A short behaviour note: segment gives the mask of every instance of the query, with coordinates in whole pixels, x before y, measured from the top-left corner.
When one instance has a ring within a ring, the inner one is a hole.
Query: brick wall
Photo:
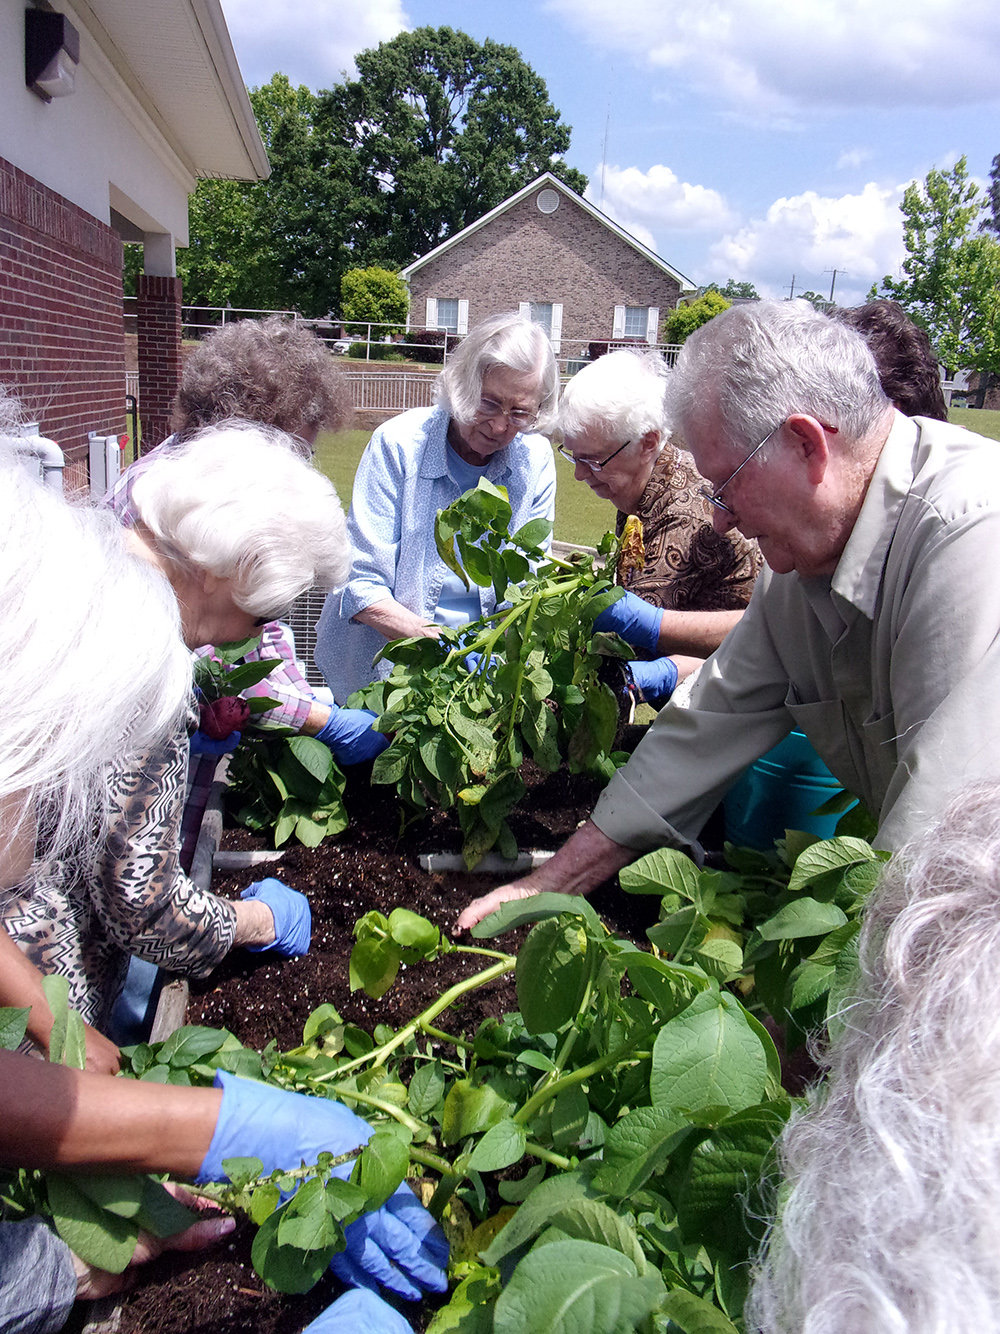
[[[139,404],[143,453],[150,452],[169,434],[170,407],[181,378],[181,311],[182,281],[175,277],[163,277],[140,274],[138,286],[138,344]]]
[[[423,324],[426,297],[469,299],[469,327],[492,314],[517,308],[522,301],[563,303],[562,339],[565,351],[567,340],[611,339],[615,305],[660,307],[661,319],[674,307],[680,288],[678,282],[647,259],[561,191],[559,208],[552,214],[541,214],[536,203],[538,190],[417,271],[411,279],[411,322]]]
[[[70,484],[85,480],[88,429],[110,434],[125,429],[121,240],[112,229],[0,157],[0,380],[19,395],[29,416],[40,420],[42,433],[56,440],[68,455]]]

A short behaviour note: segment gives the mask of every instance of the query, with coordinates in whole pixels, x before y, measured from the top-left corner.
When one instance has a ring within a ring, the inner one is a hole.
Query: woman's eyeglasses
[[[538,411],[521,408],[509,408],[502,404],[486,397],[482,397],[475,415],[475,421],[484,421],[502,417],[519,430],[528,430],[538,421]]]
[[[557,446],[558,452],[573,465],[581,464],[587,467],[594,473],[598,473],[619,454],[625,450],[632,442],[630,438],[621,446],[605,459],[600,461],[577,457],[564,445]]]

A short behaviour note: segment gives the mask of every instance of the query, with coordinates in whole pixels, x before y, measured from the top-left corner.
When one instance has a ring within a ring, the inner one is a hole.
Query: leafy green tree
[[[662,341],[673,344],[682,344],[693,331],[709,321],[724,310],[730,308],[732,303],[717,291],[709,290],[690,304],[671,311],[664,321],[662,329]]]
[[[993,158],[989,178],[990,183],[987,188],[986,197],[987,216],[982,219],[980,226],[980,231],[991,231],[1000,236],[1000,153]]]
[[[388,269],[374,266],[366,268],[352,269],[344,273],[341,282],[340,312],[344,320],[376,325],[371,332],[373,338],[377,339],[385,335],[401,332],[404,327],[409,305],[408,289],[398,274]]]
[[[976,183],[969,180],[964,156],[948,171],[931,170],[923,184],[910,184],[901,203],[907,257],[902,266],[904,276],[896,279],[886,275],[878,291],[873,287],[870,296],[888,297],[899,302],[916,322],[926,328],[937,355],[946,366],[980,371],[980,406],[991,380],[1000,370],[1000,242],[976,226],[992,199],[992,193],[984,199]]]
[[[748,300],[760,300],[760,296],[755,286],[749,281],[738,282],[730,276],[724,286],[720,288],[717,283],[710,283],[703,292],[717,292],[730,301],[737,299]]]
[[[315,120],[316,169],[338,173],[346,166],[350,187],[350,245],[355,262],[401,267],[469,224],[546,170],[551,170],[579,192],[586,188],[586,178],[560,161],[569,146],[570,132],[549,100],[545,82],[525,63],[515,48],[488,40],[481,44],[453,29],[422,27],[357,55],[358,77],[319,95]]]

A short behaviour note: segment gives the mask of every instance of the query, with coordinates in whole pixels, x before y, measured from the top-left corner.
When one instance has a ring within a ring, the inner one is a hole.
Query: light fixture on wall
[[[30,8],[25,11],[25,77],[27,86],[47,103],[56,97],[71,95],[75,90],[75,75],[80,56],[80,44],[79,33],[65,15],[37,8]]]

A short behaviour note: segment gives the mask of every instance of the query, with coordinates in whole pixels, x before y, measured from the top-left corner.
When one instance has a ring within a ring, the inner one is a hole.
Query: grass
[[[962,408],[952,408],[949,413],[949,420],[981,435],[1000,441],[1000,411],[993,410]]]
[[[558,540],[586,545],[595,545],[606,530],[614,528],[615,510],[609,503],[595,496],[586,484],[574,482],[572,465],[556,454],[557,482],[555,536]],[[354,475],[363,450],[371,435],[370,431],[356,430],[335,434],[321,433],[316,446],[316,460],[319,467],[332,481],[345,507],[349,506]]]

